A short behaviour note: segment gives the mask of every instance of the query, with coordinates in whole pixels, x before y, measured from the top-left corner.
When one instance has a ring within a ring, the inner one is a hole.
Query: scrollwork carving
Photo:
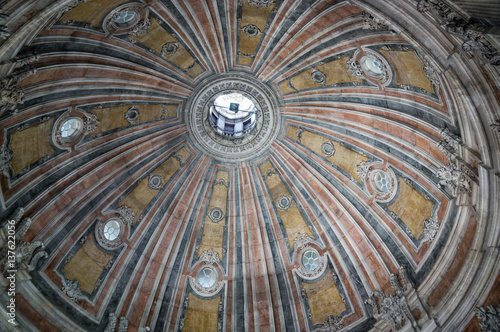
[[[500,52],[489,42],[484,34],[486,29],[484,25],[478,22],[471,22],[459,14],[443,1],[435,0],[420,0],[417,5],[417,9],[423,13],[429,12],[446,31],[459,37],[463,42],[462,49],[467,52],[476,52],[482,60],[493,65],[500,65]]]
[[[75,302],[80,299],[83,299],[83,294],[80,288],[79,283],[77,280],[68,280],[63,277],[62,280],[62,291],[71,298],[71,300]]]
[[[479,325],[484,332],[493,332],[500,331],[500,305],[496,308],[491,305],[487,305],[488,312],[484,307],[479,307],[475,308],[475,312],[478,319],[480,320]]]
[[[386,23],[381,19],[375,17],[369,13],[365,11],[362,13],[363,21],[364,19],[363,29],[370,30],[378,30],[387,27]]]

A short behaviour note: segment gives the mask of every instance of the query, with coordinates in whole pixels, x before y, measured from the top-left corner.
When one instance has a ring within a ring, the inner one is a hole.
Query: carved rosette
[[[0,116],[7,111],[12,109],[19,104],[23,104],[25,100],[25,96],[24,91],[21,87],[17,85],[17,79],[9,78],[11,79],[5,78],[0,80]]]
[[[179,45],[179,43],[177,42],[167,42],[162,46],[162,50],[161,51],[162,55],[171,55],[176,53],[178,49]]]
[[[149,176],[148,181],[148,187],[153,190],[159,190],[161,189],[163,184],[163,180],[161,176],[157,174],[153,174]]]
[[[250,24],[241,28],[241,29],[247,36],[252,37],[257,36],[262,33],[260,29],[255,25],[251,24]]]
[[[322,152],[326,158],[330,157],[334,155],[336,151],[334,145],[332,141],[326,141],[322,143],[321,148]]]
[[[223,219],[224,218],[224,214],[222,210],[219,208],[218,207],[214,207],[209,211],[208,216],[212,222],[217,223]]]
[[[292,204],[293,200],[291,196],[287,195],[282,195],[278,198],[277,203],[277,208],[281,210],[289,210]]]

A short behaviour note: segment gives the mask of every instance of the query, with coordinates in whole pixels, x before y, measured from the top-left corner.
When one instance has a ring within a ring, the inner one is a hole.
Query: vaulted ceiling
[[[7,226],[16,224],[16,319],[20,326],[9,325],[9,311],[3,313],[2,327],[24,331],[278,331],[369,331],[410,330],[477,331],[494,317],[487,305],[499,306],[498,241],[499,136],[494,121],[499,118],[499,57],[488,35],[465,16],[461,31],[438,15],[445,9],[464,15],[450,3],[440,12],[433,1],[390,1],[202,0],[98,0],[44,1],[37,3],[4,1],[10,33],[0,46],[2,81],[0,174],[4,285],[8,285]],[[257,125],[242,139],[222,137],[208,125],[208,107],[217,95],[238,91],[257,103]],[[1,298],[9,302],[8,291]]]

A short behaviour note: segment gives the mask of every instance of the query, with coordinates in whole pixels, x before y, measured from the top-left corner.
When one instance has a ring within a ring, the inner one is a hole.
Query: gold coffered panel
[[[49,156],[56,152],[50,143],[52,127],[54,122],[54,118],[49,118],[38,124],[29,126],[27,128],[15,131],[10,134],[10,139],[9,148],[13,153],[13,157],[11,161],[11,167],[13,175],[17,175],[26,167],[42,158]]]
[[[77,280],[81,290],[87,292],[88,294],[92,294],[96,286],[98,280],[108,263],[112,260],[113,256],[112,254],[107,254],[101,251],[96,245],[91,234],[89,234],[81,248],[79,248],[69,261],[65,264],[63,268],[68,280]]]

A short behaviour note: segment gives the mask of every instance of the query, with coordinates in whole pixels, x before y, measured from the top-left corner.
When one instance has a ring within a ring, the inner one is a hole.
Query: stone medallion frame
[[[218,293],[223,287],[225,282],[220,279],[219,272],[215,265],[209,264],[201,264],[197,270],[196,268],[196,273],[194,277],[188,275],[190,285],[195,293],[202,297],[210,297]],[[216,278],[214,284],[208,288],[201,285],[198,280],[198,273],[206,268],[210,268],[214,274]]]
[[[99,245],[105,249],[109,251],[113,251],[119,249],[123,244],[123,236],[125,232],[125,223],[119,218],[113,217],[102,221],[98,221],[95,228],[95,237]],[[112,240],[107,239],[104,234],[104,228],[107,222],[112,220],[117,222],[120,226],[120,232],[116,239]]]
[[[265,152],[276,138],[281,128],[281,119],[278,100],[271,89],[251,75],[243,73],[226,73],[212,76],[201,81],[186,104],[185,119],[190,137],[198,148],[219,161],[232,162],[247,160],[258,156]],[[208,116],[209,107],[218,96],[235,92],[240,93],[252,101],[258,110],[255,126],[245,136],[238,138],[228,138],[220,135],[212,129]]]

